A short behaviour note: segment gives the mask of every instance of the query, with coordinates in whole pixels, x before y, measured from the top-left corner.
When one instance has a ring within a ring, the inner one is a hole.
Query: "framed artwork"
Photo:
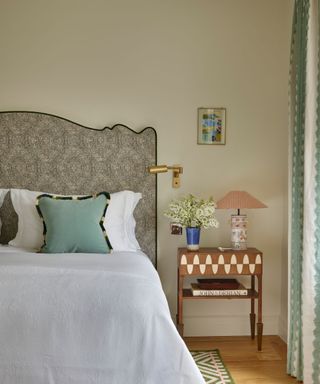
[[[198,119],[197,142],[198,144],[213,145],[224,145],[226,142],[226,108],[202,108],[198,108]]]

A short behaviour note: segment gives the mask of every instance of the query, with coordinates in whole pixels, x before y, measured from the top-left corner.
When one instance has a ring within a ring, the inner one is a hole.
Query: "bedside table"
[[[183,337],[184,326],[183,321],[183,300],[202,300],[225,299],[246,299],[251,301],[250,325],[251,334],[251,338],[255,339],[255,326],[256,322],[255,305],[255,298],[258,302],[257,341],[258,350],[261,351],[263,327],[262,318],[262,285],[263,257],[262,252],[254,248],[249,248],[245,250],[233,250],[221,251],[216,248],[201,248],[197,251],[190,251],[186,248],[178,248],[177,259],[178,257],[178,274],[177,278],[178,282],[177,297],[177,328],[181,336]],[[251,286],[248,291],[248,295],[242,296],[237,295],[225,296],[193,296],[191,289],[187,289],[183,288],[184,277],[189,276],[221,277],[242,276],[247,275],[251,276]],[[257,279],[258,291],[255,290],[255,279]]]

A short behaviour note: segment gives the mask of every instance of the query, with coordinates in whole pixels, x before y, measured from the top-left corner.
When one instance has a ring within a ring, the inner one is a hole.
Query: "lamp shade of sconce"
[[[247,216],[243,214],[240,216],[240,209],[265,208],[268,206],[263,203],[245,191],[232,191],[227,193],[224,197],[217,202],[217,209],[237,209],[237,215],[231,215],[231,238],[232,248],[240,250],[247,249]]]
[[[154,165],[156,166],[152,166],[148,167],[148,169],[149,173],[153,174],[162,173],[168,172],[168,170],[172,170],[173,174],[173,178],[172,183],[173,188],[177,188],[180,187],[180,174],[184,173],[183,172],[183,167],[182,167],[178,165],[169,166],[165,165]]]

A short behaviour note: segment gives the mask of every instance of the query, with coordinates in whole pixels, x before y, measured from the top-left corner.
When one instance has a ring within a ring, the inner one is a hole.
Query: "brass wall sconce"
[[[184,173],[183,172],[183,167],[182,167],[178,165],[169,166],[165,165],[159,165],[155,166],[152,166],[148,167],[149,173],[153,174],[162,173],[168,172],[168,170],[172,170],[173,174],[172,185],[173,188],[179,188],[180,186],[180,174]]]

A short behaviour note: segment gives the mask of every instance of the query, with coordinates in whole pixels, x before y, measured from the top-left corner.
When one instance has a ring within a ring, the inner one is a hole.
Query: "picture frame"
[[[226,145],[226,108],[204,107],[198,107],[198,118],[197,139],[197,143],[201,145]]]

